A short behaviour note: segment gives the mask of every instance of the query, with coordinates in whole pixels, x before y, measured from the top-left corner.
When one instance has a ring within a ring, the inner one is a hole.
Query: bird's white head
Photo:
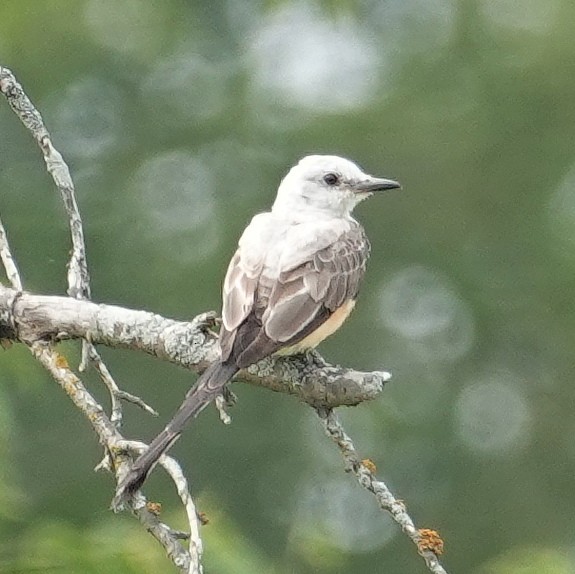
[[[272,211],[276,215],[297,220],[318,217],[348,217],[356,205],[376,191],[399,188],[400,184],[393,180],[374,177],[365,173],[352,161],[337,156],[319,155],[311,155],[303,158],[288,173],[280,184]]]

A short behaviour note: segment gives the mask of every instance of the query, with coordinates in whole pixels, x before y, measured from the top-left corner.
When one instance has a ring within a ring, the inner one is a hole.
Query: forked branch
[[[190,322],[175,321],[152,313],[90,302],[89,278],[82,223],[69,170],[60,153],[54,148],[42,118],[10,71],[0,66],[0,91],[41,148],[48,171],[52,176],[63,200],[70,225],[72,249],[68,267],[68,297],[35,295],[25,292],[3,226],[0,221],[0,256],[11,287],[0,284],[0,339],[24,343],[89,421],[105,451],[103,461],[96,467],[110,469],[118,482],[125,476],[133,456],[146,448],[145,444],[124,439],[119,430],[122,420],[122,400],[134,402],[149,412],[155,412],[140,399],[122,392],[93,345],[98,344],[141,351],[192,370],[201,371],[218,356],[217,336],[213,330],[216,322],[214,313],[201,314]],[[238,374],[237,379],[272,390],[294,395],[316,409],[327,433],[337,445],[344,459],[346,468],[353,472],[361,486],[373,493],[379,506],[390,514],[416,546],[428,569],[435,574],[446,574],[437,557],[442,549],[442,542],[434,531],[416,529],[403,504],[395,499],[385,484],[376,478],[368,460],[360,461],[351,440],[333,413],[333,408],[344,405],[355,405],[377,397],[390,375],[385,372],[361,372],[329,365],[315,352],[300,357],[267,359]],[[162,544],[168,557],[181,572],[201,574],[202,545],[198,517],[183,473],[174,459],[164,456],[159,461],[173,480],[188,517],[189,534],[174,530],[159,520],[157,512],[139,492],[129,503],[131,511],[148,531]],[[83,350],[80,371],[91,361],[111,394],[113,408],[109,416],[54,346],[63,339],[82,340]],[[218,407],[222,420],[228,422],[225,400],[219,400]],[[189,549],[181,544],[182,539],[189,539]]]

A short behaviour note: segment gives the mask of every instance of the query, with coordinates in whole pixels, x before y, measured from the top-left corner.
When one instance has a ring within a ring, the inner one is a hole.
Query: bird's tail
[[[217,362],[209,366],[198,380],[196,385],[189,390],[183,402],[171,420],[150,444],[147,450],[143,452],[135,462],[128,474],[118,489],[113,506],[117,506],[117,502],[126,495],[134,492],[139,489],[161,456],[176,442],[190,419],[195,417],[221,392],[223,387],[239,369],[235,364]]]

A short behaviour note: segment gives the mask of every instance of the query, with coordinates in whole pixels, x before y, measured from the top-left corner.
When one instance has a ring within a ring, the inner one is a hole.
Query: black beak
[[[399,182],[389,179],[370,177],[370,178],[358,183],[354,185],[354,191],[361,193],[369,193],[373,192],[393,189],[397,189],[401,188],[401,184]]]

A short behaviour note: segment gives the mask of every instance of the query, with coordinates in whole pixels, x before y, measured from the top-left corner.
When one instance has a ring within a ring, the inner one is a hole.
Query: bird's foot
[[[196,315],[192,321],[192,325],[202,331],[210,331],[221,323],[221,320],[218,315],[215,311],[209,311]]]

